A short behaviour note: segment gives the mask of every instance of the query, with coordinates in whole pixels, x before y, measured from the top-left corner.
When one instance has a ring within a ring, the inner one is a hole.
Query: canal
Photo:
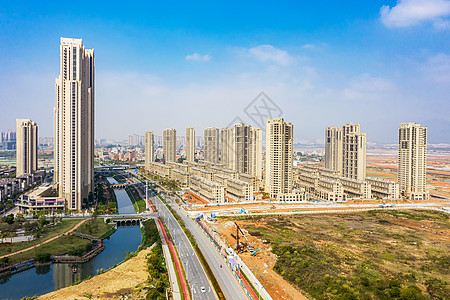
[[[12,275],[0,276],[0,299],[8,299],[14,300],[26,297],[38,296],[67,286],[73,283],[96,275],[99,270],[106,270],[123,261],[127,254],[136,250],[141,242],[141,233],[139,227],[118,227],[118,230],[107,239],[104,240],[105,248],[101,253],[89,261],[84,263],[75,264],[57,263],[46,266],[41,266],[32,268]],[[116,190],[115,192],[118,204],[119,213],[125,213],[134,212],[133,206],[127,194],[124,190]],[[72,269],[73,265],[77,268],[77,272],[73,273]]]

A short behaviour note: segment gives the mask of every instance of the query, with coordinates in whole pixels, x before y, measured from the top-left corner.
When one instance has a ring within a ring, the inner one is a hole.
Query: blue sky
[[[130,134],[153,130],[159,135],[165,127],[173,127],[183,136],[185,126],[195,126],[199,136],[207,126],[226,127],[236,116],[250,123],[244,112],[245,107],[263,90],[283,111],[283,117],[294,124],[296,141],[323,141],[324,129],[328,125],[340,126],[347,122],[360,123],[370,142],[396,143],[397,127],[403,122],[419,122],[429,126],[429,142],[450,142],[450,0],[362,1],[248,1],[244,3],[219,1],[163,2],[76,2],[63,5],[59,2],[29,3],[2,0],[0,6],[0,130],[15,127],[15,118],[30,118],[39,123],[41,136],[51,136],[53,131],[54,81],[59,69],[59,37],[82,38],[86,47],[96,49],[96,138],[125,139]]]

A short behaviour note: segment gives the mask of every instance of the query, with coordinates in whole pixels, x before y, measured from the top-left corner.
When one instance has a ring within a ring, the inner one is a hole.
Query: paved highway
[[[186,274],[186,280],[191,290],[193,299],[203,299],[207,300],[216,298],[214,291],[213,291],[206,274],[190,242],[184,232],[175,218],[162,201],[153,193],[149,191],[149,196],[151,196],[154,203],[156,204],[158,211],[163,219],[173,239],[173,242],[178,252]],[[204,294],[201,290],[202,286],[206,291]],[[227,298],[230,299],[239,299],[237,298]]]
[[[248,299],[248,298],[232,273],[213,245],[191,218],[188,217],[184,211],[175,202],[172,198],[169,203],[174,210],[181,216],[186,226],[194,236],[202,252],[220,285],[226,299]],[[223,267],[219,268],[221,264]]]

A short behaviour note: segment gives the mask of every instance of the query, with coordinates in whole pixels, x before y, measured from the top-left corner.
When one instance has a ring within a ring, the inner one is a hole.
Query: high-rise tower
[[[327,127],[325,135],[325,168],[332,170],[338,171],[338,175],[342,175],[343,161],[343,146],[342,133],[342,129],[338,127]]]
[[[204,160],[211,163],[215,163],[215,164],[219,163],[219,128],[209,127],[204,130]]]
[[[95,88],[95,62],[93,49],[85,49],[81,39],[61,38],[60,53],[60,74],[55,82],[56,98],[54,113],[55,146],[54,161],[54,180],[60,196],[65,199],[67,208],[73,210],[80,210],[92,191],[93,187],[94,163],[93,159],[94,141],[94,110]]]
[[[175,162],[176,160],[176,130],[171,128],[168,128],[163,130],[163,149],[164,161],[167,162]]]
[[[37,160],[38,142],[38,127],[36,123],[29,119],[16,119],[16,177],[26,174],[32,173],[37,170],[38,164]]]
[[[414,200],[420,200],[429,199],[429,194],[425,191],[426,177],[426,158],[427,136],[427,128],[416,123],[402,123],[399,129],[399,136],[398,153],[399,157],[398,164],[398,179],[400,190],[404,195],[409,197]]]
[[[345,177],[362,181],[365,180],[366,170],[366,133],[360,133],[360,124],[354,124],[348,123],[343,126],[342,132],[343,144],[343,164],[342,175]]]
[[[146,131],[145,134],[145,169],[148,170],[150,169],[150,162],[153,162],[154,160],[154,132],[152,131]]]
[[[264,172],[265,184],[265,192],[269,193],[270,197],[275,198],[280,194],[291,193],[292,191],[292,182],[293,176],[292,172],[293,158],[293,125],[284,121],[282,118],[268,119],[266,125],[266,141],[265,164]]]
[[[186,160],[190,162],[194,162],[195,144],[195,128],[191,127],[187,127],[186,130]]]

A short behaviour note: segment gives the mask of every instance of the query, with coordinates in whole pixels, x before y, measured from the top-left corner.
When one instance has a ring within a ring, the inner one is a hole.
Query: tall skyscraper
[[[327,127],[325,135],[325,168],[337,171],[342,176],[343,160],[343,148],[342,129],[338,127]]]
[[[94,162],[93,158],[94,144],[94,117],[95,83],[95,62],[93,49],[85,49],[81,39],[61,38],[60,53],[60,74],[56,80],[56,100],[54,112],[55,147],[54,162],[54,180],[60,196],[65,199],[67,208],[73,210],[82,210],[83,204],[88,198],[93,189]]]
[[[262,175],[262,129],[240,123],[233,125],[233,128],[223,128],[221,131],[221,147],[222,163],[227,168],[234,171],[251,175],[261,179]]]
[[[148,170],[150,169],[150,162],[153,162],[154,160],[154,132],[152,131],[146,131],[145,134],[145,169]]]
[[[190,162],[194,162],[195,144],[195,128],[191,127],[187,127],[186,130],[186,160]]]
[[[37,158],[38,146],[38,127],[36,123],[29,119],[16,119],[16,178],[24,174],[32,173],[37,170],[38,164]]]
[[[343,144],[343,164],[342,175],[345,177],[358,180],[364,180],[366,173],[366,133],[360,133],[360,124],[354,124],[348,123],[343,126],[342,132]]]
[[[221,162],[224,166],[226,168],[232,170],[234,170],[235,166],[235,132],[234,127],[232,128],[222,128],[221,131],[221,146],[220,144],[221,150]]]
[[[169,129],[164,129],[163,134],[163,153],[165,162],[175,162],[176,160],[176,131],[175,129],[167,128]]]
[[[414,200],[420,200],[429,199],[429,194],[425,191],[426,179],[426,158],[427,136],[427,128],[416,123],[402,123],[399,129],[399,136],[398,153],[399,157],[398,164],[398,179],[400,190],[404,195],[409,197]]]
[[[209,127],[204,130],[204,160],[211,163],[215,163],[215,164],[219,163],[219,128]]]
[[[277,194],[292,193],[292,182],[293,176],[292,172],[293,158],[293,125],[290,123],[284,122],[283,118],[267,119],[266,126],[266,141],[265,164],[264,172],[265,184],[265,192],[269,193],[270,197],[277,198]]]

